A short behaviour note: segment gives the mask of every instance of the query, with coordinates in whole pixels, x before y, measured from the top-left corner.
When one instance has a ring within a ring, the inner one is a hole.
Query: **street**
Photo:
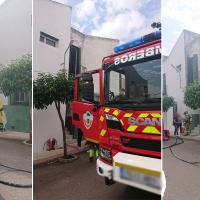
[[[199,200],[200,198],[200,192],[199,188],[200,182],[200,164],[196,165],[192,165],[181,161],[174,157],[169,149],[164,149],[163,152],[163,169],[165,173],[166,177],[166,187],[165,194],[163,199],[166,200],[173,200],[177,199],[184,200]],[[172,147],[173,152],[179,157],[183,159],[187,160],[191,162],[198,161],[200,161],[200,141],[188,140],[185,139],[183,144],[177,145],[179,146]],[[164,147],[168,146],[174,143],[175,143],[175,139],[173,138],[172,137],[170,141],[164,141],[163,146]]]
[[[15,141],[8,139],[8,140],[0,138],[0,162],[1,164],[23,169],[32,171],[32,148],[28,146],[22,144],[22,141]],[[32,188],[21,188],[13,187],[1,184],[0,185],[0,200],[12,200],[17,199],[24,200],[28,200],[32,199]],[[0,166],[0,180],[12,183],[25,185],[30,184],[31,184],[32,180],[32,174],[28,173],[21,172]]]
[[[156,199],[161,199],[161,197],[157,195],[150,193],[134,188],[128,187],[128,186],[117,183],[111,186],[106,186],[104,183],[104,178],[99,176],[96,171],[96,162],[90,163],[88,161],[88,155],[85,151],[81,154],[79,154],[79,159],[71,163],[61,163],[57,161],[51,163],[38,165],[34,166],[34,186],[33,191],[34,200],[47,200],[78,199],[84,200],[93,199],[138,199],[136,200],[145,199],[151,200]]]

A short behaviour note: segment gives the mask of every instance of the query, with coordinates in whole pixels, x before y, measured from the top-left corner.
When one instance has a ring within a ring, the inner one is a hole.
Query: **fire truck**
[[[101,68],[76,75],[75,81],[74,100],[72,104],[72,122],[84,135],[87,141],[94,143],[99,145],[100,156],[97,160],[97,173],[101,176],[105,178],[105,184],[108,185],[118,182],[152,192],[161,195],[163,175],[161,167],[161,85],[161,30],[159,30],[136,39],[124,44],[114,47],[114,54],[103,58]],[[94,83],[96,80],[92,77],[96,74],[99,78],[99,101],[94,101]],[[79,95],[79,88],[81,82],[82,84],[82,93]]]

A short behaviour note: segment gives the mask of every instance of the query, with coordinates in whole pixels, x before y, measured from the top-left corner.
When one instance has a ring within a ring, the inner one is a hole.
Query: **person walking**
[[[173,119],[173,124],[175,128],[174,133],[174,135],[178,135],[179,122],[178,121],[178,113],[176,113]]]

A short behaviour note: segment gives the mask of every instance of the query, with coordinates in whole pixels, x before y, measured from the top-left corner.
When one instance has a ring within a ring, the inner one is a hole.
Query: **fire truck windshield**
[[[113,102],[122,103],[129,103],[136,102],[140,103],[145,101],[146,103],[151,102],[161,97],[161,59],[152,60],[132,65],[128,64],[124,65],[118,65],[112,68],[112,70],[105,73],[105,103],[115,103]]]

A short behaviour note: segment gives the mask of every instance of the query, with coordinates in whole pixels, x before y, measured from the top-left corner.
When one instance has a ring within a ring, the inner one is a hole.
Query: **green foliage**
[[[173,107],[174,102],[174,98],[170,96],[163,96],[162,100],[163,102],[163,112],[167,112],[169,109],[169,108]]]
[[[46,109],[48,106],[53,104],[53,102],[58,103],[66,104],[71,101],[73,100],[74,94],[74,76],[72,75],[68,77],[67,75],[67,71],[65,69],[61,69],[56,75],[49,74],[39,73],[37,78],[33,82],[33,104],[36,109]]]
[[[67,72],[65,69],[61,69],[56,75],[49,74],[39,73],[37,78],[33,82],[33,104],[36,109],[47,109],[48,106],[53,104],[54,102],[60,119],[63,135],[63,136],[64,158],[68,158],[67,154],[65,130],[64,121],[60,111],[60,104],[67,104],[73,100],[74,94],[74,84],[75,80],[73,75],[72,75],[68,77]],[[82,89],[82,83],[80,83],[79,88],[80,92]]]
[[[13,93],[18,91],[26,93],[32,90],[32,56],[31,54],[27,54],[27,55],[22,56],[22,58],[14,60],[11,61],[6,67],[2,65],[0,65],[0,93],[2,93],[6,96],[10,96]]]
[[[187,86],[186,87],[184,91],[184,104],[194,110],[198,109],[199,107],[200,109],[200,79],[197,80],[193,82],[195,83],[193,83]]]
[[[118,94],[115,98],[117,99],[115,100],[121,100],[125,99],[125,95],[124,95],[123,91],[120,91],[119,96]]]

